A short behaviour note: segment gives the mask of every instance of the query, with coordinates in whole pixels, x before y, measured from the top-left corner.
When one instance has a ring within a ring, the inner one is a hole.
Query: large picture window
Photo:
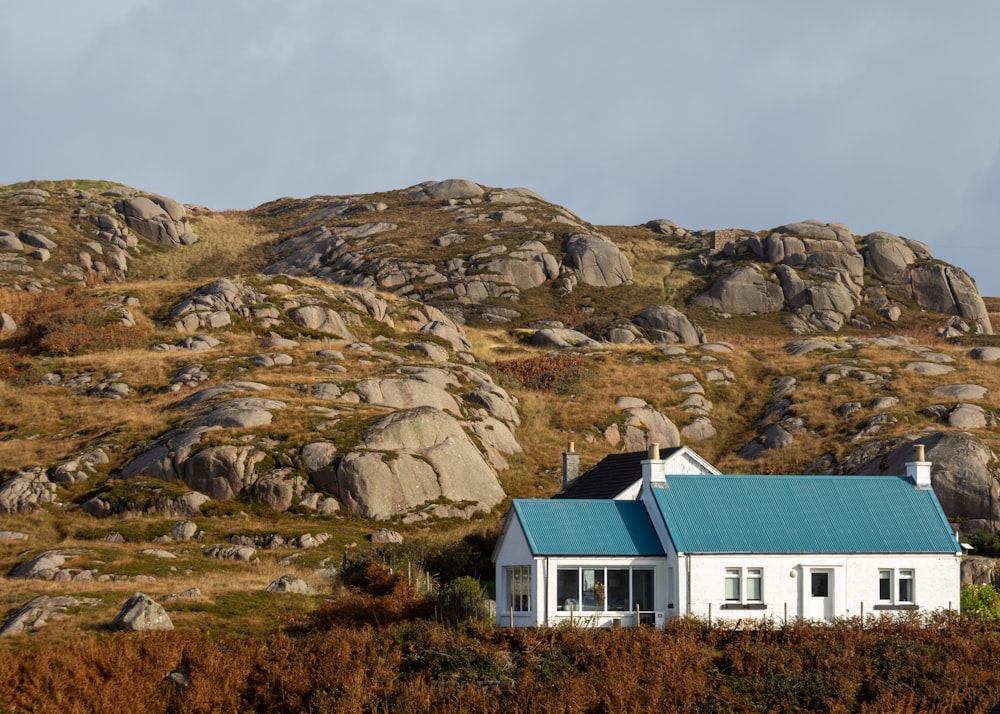
[[[648,568],[559,567],[557,571],[556,596],[558,609],[562,611],[613,612],[629,612],[637,608],[642,611],[652,610],[654,602],[654,569]]]
[[[507,595],[507,607],[514,612],[531,612],[531,566],[526,566],[505,567]]]

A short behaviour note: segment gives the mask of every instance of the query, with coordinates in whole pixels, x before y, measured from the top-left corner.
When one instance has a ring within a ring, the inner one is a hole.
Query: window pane
[[[580,611],[579,596],[579,568],[559,568],[557,572],[557,608],[560,610],[567,610]]]
[[[913,602],[913,570],[901,570],[899,573],[899,602]]]
[[[634,608],[637,604],[641,611],[651,611],[653,608],[653,569],[632,569],[632,598],[631,607]]]
[[[725,592],[725,599],[738,601],[740,598],[740,569],[726,569]]]
[[[606,590],[603,567],[599,569],[585,568],[582,571],[582,583],[583,587],[582,594],[582,609],[586,611],[603,611],[605,608],[605,600]]]
[[[891,570],[879,570],[879,596],[880,600],[887,601],[891,599],[891,594],[892,590],[891,585],[891,579],[892,575]]]
[[[607,606],[607,610],[612,611],[626,611],[631,609],[629,601],[629,569],[613,569],[609,568],[607,571],[607,586],[606,590]]]
[[[515,612],[527,612],[531,610],[530,595],[530,566],[518,566],[509,569],[509,586],[510,599],[509,606],[513,608]]]
[[[813,597],[828,597],[829,593],[829,573],[811,573],[811,593]]]
[[[747,570],[747,601],[758,601],[762,600],[762,570],[758,568],[752,568]]]

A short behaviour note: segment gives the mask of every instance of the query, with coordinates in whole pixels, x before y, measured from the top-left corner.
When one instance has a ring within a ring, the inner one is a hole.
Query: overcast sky
[[[937,257],[968,269],[986,295],[1000,295],[1000,39],[1000,4],[994,0],[848,2],[527,0],[385,0],[358,2],[323,0],[0,0],[0,184],[35,179],[90,178],[112,180],[216,209],[248,208],[282,196],[356,193],[401,188],[427,179],[464,178],[497,187],[526,186],[597,224],[635,224],[667,217],[688,228],[767,228],[807,218],[847,223],[857,235],[880,229],[924,241]]]

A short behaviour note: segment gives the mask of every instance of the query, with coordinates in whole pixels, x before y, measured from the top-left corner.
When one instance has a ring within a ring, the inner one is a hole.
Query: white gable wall
[[[545,582],[541,567],[544,563],[544,559],[534,557],[520,522],[515,513],[511,511],[501,537],[495,560],[495,572],[497,597],[496,618],[498,626],[535,626],[544,624],[544,613],[542,609],[545,600],[544,595]],[[507,586],[504,569],[511,566],[531,566],[531,610],[527,612],[515,612],[512,624],[508,604],[509,594],[506,590]]]
[[[720,472],[690,449],[684,447],[672,455],[666,460],[665,469],[667,474],[683,475],[720,474]]]

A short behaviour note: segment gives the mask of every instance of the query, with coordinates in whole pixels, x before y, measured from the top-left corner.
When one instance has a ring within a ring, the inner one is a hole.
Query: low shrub
[[[1000,620],[1000,594],[993,586],[982,584],[970,584],[963,588],[961,594],[961,609],[964,614],[992,620]]]
[[[545,355],[543,356],[491,362],[491,368],[498,373],[514,379],[520,386],[531,390],[564,394],[575,391],[581,383],[590,376],[590,367],[586,359],[576,355]]]
[[[65,356],[96,352],[134,349],[142,346],[149,332],[148,328],[127,326],[121,323],[121,316],[117,310],[107,308],[99,297],[73,289],[58,291],[44,291],[40,293],[22,293],[10,291],[0,291],[0,301],[6,308],[8,304],[20,329],[4,345],[22,354],[33,355],[43,354]]]
[[[479,581],[475,578],[467,576],[461,576],[449,582],[437,593],[435,605],[438,612],[453,620],[462,620],[470,618],[479,619],[488,619],[491,615],[489,608],[489,598]]]
[[[358,621],[284,631],[260,638],[186,630],[143,633],[86,633],[78,637],[4,638],[0,643],[0,711],[77,712],[244,712],[248,711],[419,712],[665,711],[676,712],[879,712],[955,714],[989,710],[1000,698],[1000,630],[979,618],[944,616],[928,620],[884,618],[862,625],[856,620],[823,625],[811,623],[734,630],[678,618],[664,628],[580,629],[502,629],[468,620],[452,625],[422,618],[375,626]],[[397,595],[377,597],[355,590],[355,611],[374,605],[384,607]],[[385,575],[370,573],[365,582],[382,585]]]
[[[969,544],[973,546],[975,554],[990,557],[1000,557],[1000,534],[984,530],[969,534],[964,537]]]

